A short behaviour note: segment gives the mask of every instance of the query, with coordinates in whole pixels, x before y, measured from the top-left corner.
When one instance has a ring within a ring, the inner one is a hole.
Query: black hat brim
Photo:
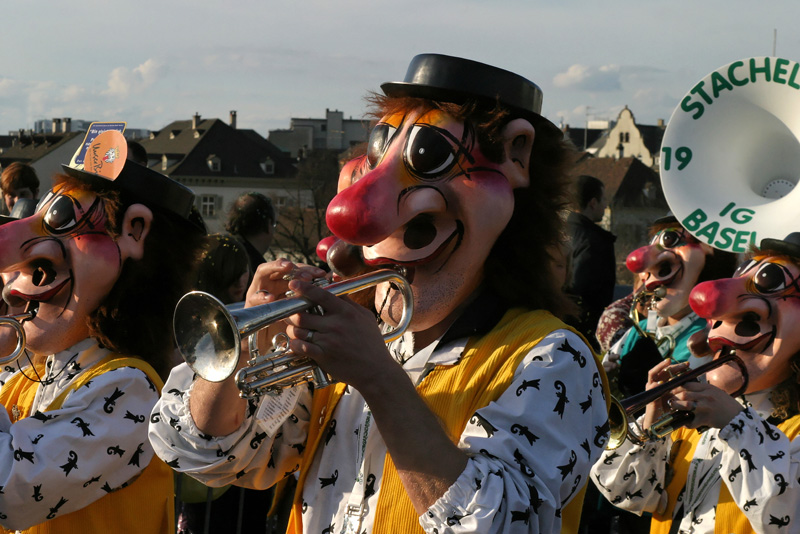
[[[543,95],[541,89],[533,82],[515,73],[493,66],[467,59],[439,54],[421,54],[413,57],[403,82],[387,82],[381,85],[383,92],[390,97],[414,97],[460,104],[472,99],[484,102],[490,106],[498,103],[556,127],[541,115]]]
[[[193,228],[203,231],[190,216],[194,202],[194,193],[188,188],[166,176],[128,159],[116,179],[112,180],[96,174],[62,165],[63,170],[68,176],[88,183],[91,187],[101,190],[117,190],[125,195],[132,201],[141,203],[152,209],[156,209],[184,221]]]

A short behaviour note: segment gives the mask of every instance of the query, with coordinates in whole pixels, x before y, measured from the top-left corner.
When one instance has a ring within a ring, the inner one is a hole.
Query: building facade
[[[294,158],[303,159],[308,152],[314,150],[324,150],[345,151],[353,146],[367,141],[369,133],[368,123],[362,120],[350,118],[345,119],[342,111],[326,109],[326,115],[324,119],[307,118],[291,118],[289,129],[269,130],[268,140],[289,154]]]

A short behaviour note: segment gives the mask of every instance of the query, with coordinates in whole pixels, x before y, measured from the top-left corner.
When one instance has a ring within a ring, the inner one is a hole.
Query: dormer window
[[[263,172],[267,175],[273,175],[275,171],[275,166],[274,161],[267,157],[265,161],[260,162],[260,166]]]
[[[208,155],[207,162],[208,167],[211,172],[221,172],[221,159],[215,155]]]

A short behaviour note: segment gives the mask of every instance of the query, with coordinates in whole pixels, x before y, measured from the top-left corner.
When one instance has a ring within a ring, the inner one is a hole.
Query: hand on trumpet
[[[688,382],[672,390],[671,395],[667,395],[647,406],[643,428],[648,428],[668,412],[682,411],[691,412],[694,417],[683,425],[689,428],[700,428],[704,427],[723,428],[744,408],[730,394],[714,386],[703,380]],[[652,368],[648,374],[648,380],[646,389],[650,389],[688,369],[688,363],[673,364],[668,359]]]
[[[285,298],[291,280],[302,280],[310,282],[316,279],[323,278],[328,274],[323,269],[310,265],[294,263],[286,259],[279,259],[259,265],[246,294],[245,308],[272,302]],[[285,323],[278,321],[269,327],[257,333],[259,348],[263,353],[273,336],[285,330]]]
[[[286,332],[290,338],[290,348],[297,354],[309,357],[336,380],[347,383],[363,393],[371,386],[379,387],[377,379],[400,369],[390,355],[376,321],[374,312],[358,304],[348,297],[337,296],[304,280],[295,279],[289,282],[289,288],[299,296],[315,303],[324,310],[324,315],[301,313],[286,318],[288,325]]]

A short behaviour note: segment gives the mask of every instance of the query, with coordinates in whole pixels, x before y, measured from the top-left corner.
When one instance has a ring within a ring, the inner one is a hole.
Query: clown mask
[[[438,110],[424,112],[410,111],[382,117],[371,134],[367,154],[343,167],[339,182],[339,192],[328,207],[327,222],[332,232],[342,240],[362,247],[364,261],[371,266],[405,267],[412,283],[415,307],[410,330],[420,332],[442,322],[469,298],[483,280],[483,265],[493,245],[511,218],[514,208],[513,188],[528,186],[528,166],[534,135],[532,124],[522,119],[511,120],[503,130],[505,157],[503,162],[490,161],[480,150],[472,127]],[[400,316],[401,303],[396,291],[385,284],[376,291],[376,307],[386,322],[395,323]]]
[[[36,309],[36,317],[24,323],[28,350],[38,354],[50,354],[66,349],[88,336],[87,319],[109,292],[118,278],[124,261],[129,257],[141,257],[145,237],[152,219],[152,211],[140,204],[132,205],[124,214],[121,235],[115,240],[108,233],[105,201],[94,192],[65,183],[58,185],[42,198],[35,214],[27,218],[0,226],[0,270],[4,281],[3,298],[13,309]],[[4,339],[6,345],[14,342]]]
[[[800,267],[787,256],[775,256],[757,255],[739,268],[734,277],[701,283],[691,293],[691,306],[695,313],[710,320],[709,345],[715,352],[725,346],[731,347],[744,362],[749,372],[749,384],[747,392],[759,391],[778,384],[790,376],[790,358],[800,351],[800,337],[797,333],[797,326],[800,319]],[[711,383],[729,392],[741,381],[727,366],[707,376]]]
[[[662,287],[665,295],[654,303],[654,307],[659,317],[664,318],[670,323],[676,322],[689,313],[689,296],[706,264],[707,256],[713,254],[713,248],[698,241],[677,223],[657,231],[649,244],[634,251],[627,256],[626,263],[628,269],[639,277],[645,291],[653,291]]]

